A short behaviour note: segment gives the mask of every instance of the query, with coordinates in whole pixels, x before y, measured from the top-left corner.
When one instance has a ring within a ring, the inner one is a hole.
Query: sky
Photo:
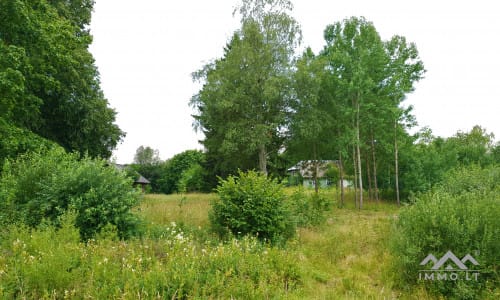
[[[193,129],[193,111],[188,104],[191,97],[200,90],[200,84],[192,81],[190,74],[212,60],[222,56],[224,47],[234,31],[239,28],[239,16],[233,17],[233,10],[240,0],[219,0],[215,1],[193,0],[172,1],[152,0],[96,0],[90,29],[94,39],[90,49],[100,73],[101,87],[112,108],[117,111],[116,123],[127,135],[112,155],[118,163],[132,163],[137,147],[144,145],[159,150],[160,158],[165,160],[185,150],[203,148],[198,142],[204,136]],[[460,0],[426,0],[414,1],[392,0],[351,0],[347,1],[317,0],[292,0],[294,7],[292,15],[301,25],[303,38],[301,48],[310,47],[317,53],[324,47],[323,32],[326,26],[353,16],[363,16],[374,25],[384,41],[395,35],[400,35],[415,43],[426,70],[425,78],[418,83],[414,92],[408,95],[405,104],[415,106],[413,111],[420,127],[429,126],[436,136],[449,137],[460,131],[470,131],[474,125],[480,125],[500,139],[500,11],[495,0],[464,1]]]

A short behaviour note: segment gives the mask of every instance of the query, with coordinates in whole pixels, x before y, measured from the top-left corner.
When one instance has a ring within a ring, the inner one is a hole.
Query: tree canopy
[[[72,1],[50,0],[0,1],[0,118],[17,127],[24,128],[59,144],[68,150],[74,150],[94,156],[108,157],[124,135],[115,123],[116,112],[111,109],[100,88],[99,75],[92,56],[87,48],[93,40],[88,30],[93,2],[89,0]]]
[[[290,85],[293,51],[299,39],[300,33],[297,22],[286,13],[291,9],[290,1],[243,1],[239,10],[241,14],[241,29],[236,31],[224,51],[224,56],[194,73],[193,78],[201,81],[205,84],[198,94],[193,96],[191,104],[198,112],[195,116],[196,126],[205,133],[205,138],[202,142],[207,150],[208,158],[213,157],[217,169],[225,169],[230,172],[236,172],[236,167],[245,168],[257,168],[262,172],[267,174],[269,155],[276,154],[281,144],[282,132],[286,122],[286,114],[290,97]]]

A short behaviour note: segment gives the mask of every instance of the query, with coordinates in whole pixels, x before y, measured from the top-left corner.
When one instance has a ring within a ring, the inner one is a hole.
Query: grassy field
[[[345,208],[339,208],[334,203],[320,225],[297,229],[297,235],[284,246],[274,247],[260,243],[254,238],[231,239],[222,241],[210,231],[208,214],[214,194],[188,194],[184,195],[144,195],[140,205],[134,211],[143,218],[142,235],[125,241],[118,240],[113,227],[103,232],[94,240],[81,242],[71,214],[62,219],[62,227],[45,226],[35,229],[14,225],[0,229],[0,299],[432,299],[423,289],[403,290],[395,285],[396,276],[391,271],[392,258],[388,248],[392,222],[397,217],[399,208],[393,204],[366,201],[363,210],[355,209],[350,194]],[[323,195],[332,199],[336,195],[330,192]]]
[[[362,211],[354,208],[352,197],[348,197],[346,208],[338,208],[334,205],[331,211],[327,212],[327,219],[324,224],[310,228],[299,228],[295,239],[283,251],[290,252],[298,261],[302,276],[301,286],[286,297],[290,299],[429,299],[432,298],[422,290],[403,291],[395,289],[393,275],[390,270],[391,257],[387,244],[390,233],[391,221],[398,215],[398,208],[395,204],[366,202]],[[187,195],[146,195],[141,203],[140,212],[145,218],[157,224],[170,224],[174,222],[203,235],[208,233],[208,212],[213,194],[191,194]],[[326,194],[327,197],[335,197],[335,194]]]

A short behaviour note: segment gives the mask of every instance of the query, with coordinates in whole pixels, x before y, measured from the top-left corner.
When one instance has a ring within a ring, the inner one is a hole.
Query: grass
[[[172,221],[178,224],[184,224],[196,227],[208,227],[208,212],[210,208],[210,199],[216,196],[213,194],[202,194],[194,193],[189,195],[181,194],[161,195],[151,194],[145,195],[138,210],[139,213],[147,220],[155,224],[169,225]]]
[[[16,226],[0,229],[0,298],[43,299],[228,299],[432,299],[423,289],[402,291],[394,287],[395,277],[390,268],[392,259],[387,243],[393,219],[398,215],[398,206],[388,203],[366,201],[363,210],[354,209],[352,195],[348,195],[345,208],[339,208],[334,204],[321,225],[298,229],[296,237],[284,247],[271,247],[251,238],[233,239],[223,243],[210,233],[208,215],[214,194],[180,194],[176,195],[145,195],[139,207],[134,210],[144,218],[148,230],[143,237],[120,242],[112,230],[93,241],[82,243],[71,219],[64,221],[61,230],[49,226],[33,230]],[[333,190],[323,194],[330,199],[336,198]],[[292,194],[294,190],[290,189],[286,192]]]
[[[400,291],[393,287],[393,275],[390,270],[391,256],[387,246],[392,220],[398,215],[398,208],[395,204],[383,202],[366,201],[362,210],[355,209],[352,195],[348,193],[344,209],[334,205],[331,211],[327,212],[327,221],[322,225],[309,228],[299,228],[295,239],[291,241],[285,251],[297,257],[303,278],[301,287],[288,294],[289,299],[432,299],[424,290]],[[208,212],[213,194],[190,194],[186,195],[145,195],[140,208],[141,214],[149,220],[161,224],[179,223],[203,229],[208,226]],[[336,198],[335,191],[325,192],[326,197]],[[290,194],[294,191],[290,189],[286,192]]]

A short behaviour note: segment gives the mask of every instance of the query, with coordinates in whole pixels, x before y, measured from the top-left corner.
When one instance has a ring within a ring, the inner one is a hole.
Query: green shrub
[[[293,236],[295,230],[291,215],[285,202],[285,197],[282,186],[275,180],[272,180],[261,174],[253,171],[245,172],[239,171],[238,176],[231,176],[224,180],[221,179],[217,188],[218,198],[213,201],[210,217],[211,224],[216,231],[222,235],[226,229],[236,236],[245,235],[252,235],[257,237],[262,240],[270,241],[274,243],[284,241]]]
[[[18,221],[33,227],[41,223],[43,219],[47,219],[57,224],[60,216],[69,209],[74,210],[77,214],[75,222],[83,239],[91,238],[109,223],[117,227],[120,237],[129,237],[136,228],[137,220],[129,209],[138,203],[138,192],[133,189],[131,180],[127,178],[125,174],[113,167],[107,166],[106,161],[87,158],[80,159],[78,153],[69,154],[59,147],[48,151],[33,153],[19,157],[16,161],[6,163],[3,174],[0,179],[0,222],[9,223]]]
[[[443,184],[434,191],[419,196],[414,204],[402,211],[396,224],[394,233],[392,246],[394,251],[396,274],[400,274],[401,284],[418,284],[420,270],[427,267],[419,265],[429,254],[433,254],[438,260],[446,253],[450,251],[460,259],[470,253],[477,261],[480,266],[474,266],[480,273],[477,280],[464,280],[463,276],[457,280],[420,280],[420,283],[434,293],[449,297],[463,299],[471,299],[482,297],[496,288],[498,293],[499,280],[498,265],[500,258],[500,244],[498,238],[500,234],[500,183],[498,179],[500,166],[482,170],[478,167],[461,168],[450,173],[445,179]]]
[[[204,181],[204,170],[200,164],[195,163],[188,169],[182,172],[182,174],[177,184],[177,192],[198,192],[203,190],[205,184]]]
[[[301,187],[289,197],[288,202],[292,216],[292,218],[297,226],[301,227],[305,227],[319,225],[325,221],[325,212],[331,208],[331,202],[324,195],[313,193],[315,194],[307,195]]]

